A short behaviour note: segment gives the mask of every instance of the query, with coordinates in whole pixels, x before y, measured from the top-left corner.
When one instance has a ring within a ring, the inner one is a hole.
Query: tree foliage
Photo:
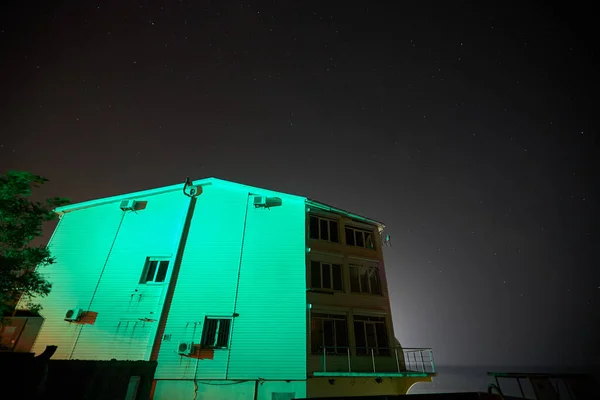
[[[11,171],[0,177],[0,318],[13,310],[20,298],[30,311],[35,312],[40,310],[40,305],[34,303],[34,298],[49,295],[51,288],[51,283],[46,280],[40,272],[40,267],[54,263],[54,259],[46,246],[34,246],[30,243],[36,238],[41,236],[43,224],[58,217],[53,211],[54,208],[68,204],[67,199],[57,197],[49,198],[42,202],[30,200],[32,189],[39,187],[48,181],[46,178],[26,172],[18,171]]]

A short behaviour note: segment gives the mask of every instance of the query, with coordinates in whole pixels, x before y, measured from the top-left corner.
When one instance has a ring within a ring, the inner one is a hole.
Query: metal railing
[[[402,348],[404,361],[405,361],[405,367],[407,371],[411,371],[429,373],[435,373],[435,365],[433,357],[433,352],[431,348]]]
[[[309,369],[314,372],[375,373],[420,373],[431,374],[435,373],[435,367],[432,349],[428,348],[406,348],[396,347],[392,348],[338,347],[322,347],[317,354],[313,354],[313,363],[309,362]],[[317,357],[318,363],[314,362]]]

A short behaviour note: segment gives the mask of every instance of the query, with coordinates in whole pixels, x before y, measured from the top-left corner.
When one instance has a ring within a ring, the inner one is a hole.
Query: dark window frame
[[[202,333],[200,344],[202,348],[221,349],[229,349],[229,342],[231,335],[232,318],[218,318],[206,317],[203,324]]]
[[[356,351],[356,355],[361,355],[370,356],[371,354],[381,356],[386,356],[390,355],[389,335],[387,329],[387,322],[385,317],[381,317],[358,315],[353,316],[353,323]]]
[[[340,236],[340,224],[338,220],[321,216],[316,214],[309,214],[309,229],[308,236],[310,239],[321,240],[326,241],[332,243],[341,243]],[[335,225],[334,229],[331,225]],[[324,228],[326,228],[326,232],[324,232]],[[332,231],[334,233],[332,236]]]
[[[325,349],[326,354],[339,355],[346,355],[349,350],[349,340],[348,319],[347,315],[320,313],[312,313],[311,318],[311,354],[319,355],[323,354]],[[329,336],[326,332],[327,329],[332,330],[334,335]]]
[[[140,280],[140,284],[163,284],[166,280],[169,269],[170,263],[170,259],[163,257],[147,257]]]
[[[312,260],[310,262],[310,268],[311,274],[310,285],[311,289],[328,290],[340,292],[344,292],[343,265],[340,263],[335,263]],[[339,273],[339,282],[336,278],[336,268]],[[325,284],[327,279],[329,280],[328,288]],[[316,270],[318,270],[318,279],[315,275]]]
[[[375,235],[373,230],[351,226],[345,226],[344,229],[345,237],[346,241],[346,245],[351,246],[375,250],[376,246]]]
[[[348,271],[350,283],[350,293],[361,293],[375,295],[382,295],[382,285],[379,268],[374,266],[368,266],[352,264],[348,266]],[[362,279],[365,272],[366,272],[366,280]]]

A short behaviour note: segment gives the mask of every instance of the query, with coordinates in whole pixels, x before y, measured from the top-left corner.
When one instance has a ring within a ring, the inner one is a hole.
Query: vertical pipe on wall
[[[158,356],[171,304],[183,255],[196,203],[197,197],[193,194],[190,196],[186,194],[190,199],[187,212],[184,221],[182,231],[175,255],[175,259],[173,263],[173,268],[169,280],[165,297],[164,302],[160,311],[157,331],[152,345],[152,349],[150,355],[150,361],[156,361]]]
[[[241,242],[240,248],[240,252],[238,269],[236,287],[235,295],[234,300],[233,312],[234,318],[232,318],[230,330],[230,343],[233,343],[232,338],[233,340],[235,322],[236,318],[235,317],[237,310],[237,306],[241,273],[242,267],[245,238],[247,225],[247,221],[249,205],[250,196],[252,196],[252,193],[248,193],[246,200],[246,203]],[[228,379],[229,370],[231,357],[231,349],[229,349],[226,368],[225,379]]]
[[[116,231],[112,242],[105,260],[99,277],[87,308],[86,311],[89,311],[92,305],[102,278],[114,247],[120,230],[124,221],[124,219],[127,211],[123,211]],[[77,335],[67,359],[71,359],[74,353],[77,344],[80,338],[83,329],[83,325],[79,325]]]

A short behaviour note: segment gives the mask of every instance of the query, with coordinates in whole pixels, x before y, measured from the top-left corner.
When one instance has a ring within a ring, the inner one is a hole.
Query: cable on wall
[[[104,263],[93,293],[86,311],[89,311],[92,305],[94,298],[97,293],[100,282],[104,273],[109,259],[114,247],[120,230],[124,220],[125,214],[126,216],[126,211],[123,211],[115,234]],[[72,357],[81,334],[84,325],[81,325],[75,341],[73,345],[70,353],[68,359]]]
[[[244,247],[246,230],[250,196],[252,196],[252,193],[248,193],[248,196],[246,200],[246,206],[243,227],[242,236],[238,269],[237,277],[236,290],[234,299],[234,303],[233,312],[234,318],[232,318],[231,326],[230,343],[231,343],[233,336],[235,323],[239,290],[240,281]],[[231,354],[231,348],[228,353],[228,357],[225,378],[226,380],[228,377]]]

